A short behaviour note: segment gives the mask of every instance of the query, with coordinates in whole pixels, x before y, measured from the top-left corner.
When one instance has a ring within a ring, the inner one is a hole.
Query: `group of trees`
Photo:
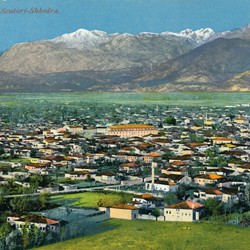
[[[4,212],[8,211],[21,213],[25,212],[34,211],[40,211],[50,206],[49,198],[50,200],[50,194],[46,192],[44,192],[38,195],[30,195],[16,196],[12,198],[6,198],[3,192],[0,192],[0,210],[4,215]]]
[[[223,167],[227,166],[227,161],[224,157],[219,154],[219,148],[217,146],[213,146],[212,148],[207,149],[205,153],[208,158],[208,162],[210,166],[217,167]]]
[[[60,239],[60,232],[50,232],[48,231],[44,232],[38,229],[37,227],[33,226],[26,225],[20,230],[12,228],[11,226],[6,223],[4,225],[0,226],[0,249],[3,250],[23,250],[41,246],[48,244],[50,244],[56,242]]]
[[[206,208],[206,213],[207,217],[212,216],[212,218],[216,218],[216,216],[223,215],[228,215],[232,213],[236,213],[241,214],[250,210],[250,185],[246,185],[242,191],[242,195],[239,200],[239,202],[235,203],[232,201],[223,202],[216,199],[214,199],[210,198],[203,202]]]
[[[39,195],[30,195],[18,196],[11,198],[6,198],[3,193],[0,193],[0,249],[5,250],[16,250],[20,249],[20,250],[39,246],[53,242],[56,235],[50,235],[54,233],[43,232],[36,227],[28,227],[28,225],[22,228],[22,231],[16,229],[8,223],[7,223],[6,219],[9,213],[9,212],[16,213],[25,213],[33,211],[40,211],[45,209],[49,207],[49,203],[50,193],[42,193]]]
[[[24,212],[35,211],[40,211],[48,207],[49,203],[50,194],[45,192],[44,192],[39,195],[19,196],[13,197],[15,198],[10,199],[9,203],[9,207],[11,211],[20,213]]]
[[[163,124],[172,125],[176,125],[176,118],[172,116],[169,116],[168,118],[167,116],[163,122]]]
[[[129,202],[130,202],[131,198],[131,195],[126,193],[121,193],[120,192],[119,197],[115,198],[110,197],[112,196],[106,195],[98,200],[97,205],[99,207],[103,206],[106,207],[110,207],[117,204],[125,204]]]
[[[7,195],[25,194],[29,194],[37,192],[38,187],[47,187],[55,184],[55,181],[50,177],[52,176],[44,175],[39,175],[35,174],[25,179],[16,179],[18,180],[16,181],[13,179],[9,179],[5,185],[0,186],[0,195],[1,197],[1,193]],[[20,181],[28,182],[29,183],[29,187],[26,187],[19,184],[18,183],[17,181]]]

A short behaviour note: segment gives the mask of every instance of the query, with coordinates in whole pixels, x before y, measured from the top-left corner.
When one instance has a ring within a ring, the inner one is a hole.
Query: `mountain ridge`
[[[216,33],[210,28],[205,28],[204,29],[200,29],[194,31],[190,29],[183,30],[179,32],[163,32],[159,33],[147,32],[141,32],[137,34],[123,33],[113,33],[109,34],[103,31],[95,30],[78,29],[74,32],[64,34],[53,39],[47,40],[55,43],[62,43],[71,48],[82,49],[88,49],[95,48],[99,45],[107,42],[111,39],[115,37],[126,37],[124,36],[133,37],[139,37],[144,36],[153,37],[160,36],[164,38],[175,37],[180,37],[184,39],[188,39],[198,44],[204,43],[206,40],[210,39]]]
[[[67,89],[72,91],[93,90],[122,91],[138,91],[157,90],[161,91],[196,90],[233,91],[233,89],[248,91],[250,90],[249,82],[250,60],[250,24],[242,28],[233,31],[215,32],[209,28],[195,30],[187,29],[177,33],[171,32],[163,32],[159,33],[143,32],[137,34],[119,33],[109,34],[103,31],[94,30],[90,31],[83,29],[48,40],[20,43],[15,45],[0,56],[0,91],[29,91],[61,91]]]

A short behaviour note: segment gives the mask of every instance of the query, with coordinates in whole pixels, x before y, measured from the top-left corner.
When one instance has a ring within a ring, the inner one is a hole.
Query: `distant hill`
[[[205,84],[208,90],[233,90],[233,83],[237,84],[233,79],[237,78],[237,83],[239,86],[238,90],[240,90],[241,83],[243,91],[250,86],[245,86],[247,79],[245,77],[243,82],[243,76],[248,74],[241,73],[250,69],[250,42],[238,38],[232,39],[219,38],[209,43],[203,45],[171,61],[161,65],[141,78],[137,79],[138,82],[144,81],[144,82],[148,81],[147,84],[153,86],[158,84],[162,88],[164,83],[169,84],[169,83],[178,85],[179,83],[183,84],[187,84],[187,88],[190,88],[190,86],[198,83],[203,88]],[[239,72],[242,77],[238,76]]]

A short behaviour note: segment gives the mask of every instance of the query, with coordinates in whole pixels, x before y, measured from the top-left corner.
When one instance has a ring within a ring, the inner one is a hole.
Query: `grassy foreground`
[[[86,192],[82,193],[70,194],[54,196],[52,198],[52,202],[55,203],[62,205],[80,206],[83,207],[92,207],[96,208],[98,207],[97,203],[101,199],[105,206],[111,206],[115,204],[121,203],[125,201],[127,202],[132,200],[133,195],[131,194],[103,192]]]
[[[106,249],[104,250],[115,249],[117,250],[122,249],[151,249],[174,250],[190,250],[196,249],[199,250],[239,250],[237,249],[245,250],[249,249],[250,241],[249,235],[250,229],[240,228],[235,226],[231,226],[218,224],[192,223],[181,223],[169,222],[151,221],[135,220],[133,221],[117,220],[112,219],[101,224],[100,226],[103,232],[59,243],[38,248],[40,250],[62,250],[60,249],[71,250]]]

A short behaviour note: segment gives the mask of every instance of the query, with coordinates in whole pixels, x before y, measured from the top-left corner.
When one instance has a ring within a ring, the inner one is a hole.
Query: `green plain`
[[[162,93],[156,92],[89,92],[68,92],[66,93],[50,93],[42,94],[44,93],[0,94],[0,100],[2,105],[12,106],[19,105],[23,103],[27,103],[31,104],[47,102],[58,103],[70,105],[80,103],[87,103],[91,104],[98,103],[102,103],[131,104],[135,105],[142,104],[146,105],[151,104],[175,106],[220,106],[244,104],[250,104],[250,92],[166,92]]]
[[[250,241],[249,235],[250,229],[233,226],[217,224],[197,223],[183,223],[137,220],[131,221],[111,219],[100,224],[99,229],[99,233],[92,235],[83,236],[83,237],[38,248],[41,250],[62,250],[86,250],[91,249],[110,250],[136,249],[182,250],[244,250],[249,249]]]

